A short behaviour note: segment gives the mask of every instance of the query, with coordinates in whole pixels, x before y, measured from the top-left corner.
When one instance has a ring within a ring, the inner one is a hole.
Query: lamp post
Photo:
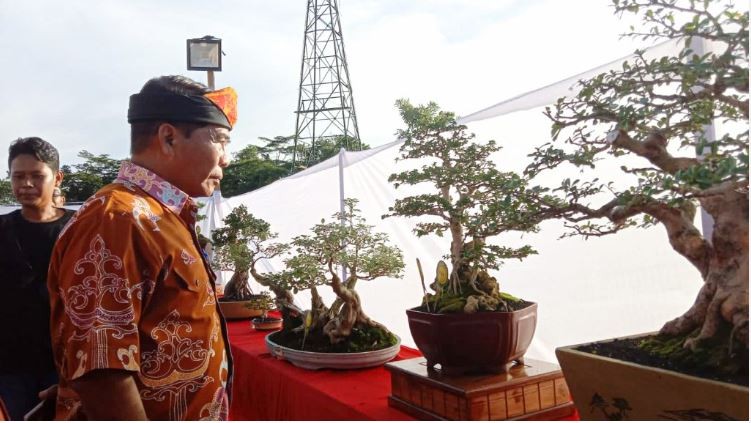
[[[214,81],[214,71],[222,71],[222,58],[221,39],[208,35],[201,38],[187,39],[187,70],[207,71],[207,85],[211,90],[215,90]]]

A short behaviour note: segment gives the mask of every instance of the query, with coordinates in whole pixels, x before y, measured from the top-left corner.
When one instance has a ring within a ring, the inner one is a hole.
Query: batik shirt
[[[122,165],[116,181],[100,190],[86,202],[63,229],[52,254],[48,282],[51,299],[51,335],[56,366],[61,377],[57,408],[57,419],[80,418],[80,402],[69,383],[95,369],[114,369],[132,372],[148,418],[152,420],[185,420],[226,419],[228,411],[227,387],[230,369],[226,327],[218,309],[214,288],[214,276],[200,251],[194,228],[197,207],[188,195],[148,170],[126,161]]]

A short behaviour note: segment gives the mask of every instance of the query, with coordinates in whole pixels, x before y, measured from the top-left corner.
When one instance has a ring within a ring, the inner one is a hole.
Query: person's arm
[[[84,411],[88,420],[148,420],[132,372],[122,370],[106,369],[97,369],[89,372],[71,382],[72,387],[78,394],[82,403]]]

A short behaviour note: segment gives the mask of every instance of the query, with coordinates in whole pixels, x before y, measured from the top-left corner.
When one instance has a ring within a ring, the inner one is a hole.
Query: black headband
[[[135,123],[145,121],[166,121],[214,124],[230,129],[232,128],[225,114],[211,101],[205,97],[197,95],[186,95],[161,93],[157,94],[139,93],[130,96],[129,106],[127,118],[129,123]]]

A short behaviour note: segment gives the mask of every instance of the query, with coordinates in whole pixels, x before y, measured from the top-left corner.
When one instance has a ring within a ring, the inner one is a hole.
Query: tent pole
[[[710,124],[703,126],[702,132],[695,134],[697,143],[703,137],[706,142],[701,151],[697,150],[697,158],[702,162],[706,155],[711,153],[712,149],[712,145],[716,139],[713,120]],[[700,207],[701,213],[701,227],[703,236],[706,241],[711,244],[713,231],[714,221],[711,215],[702,207]],[[692,45],[691,47],[696,55],[703,56],[706,52],[703,38],[699,37],[693,37],[691,41]],[[702,89],[697,86],[694,91]]]
[[[339,153],[339,186],[340,208],[341,224],[343,228],[346,224],[346,220],[344,215],[345,211],[344,192],[344,176],[343,172],[344,166],[344,156],[346,151],[342,146]],[[347,278],[347,274],[346,267],[342,265],[341,269],[342,277],[342,281],[345,281]]]

